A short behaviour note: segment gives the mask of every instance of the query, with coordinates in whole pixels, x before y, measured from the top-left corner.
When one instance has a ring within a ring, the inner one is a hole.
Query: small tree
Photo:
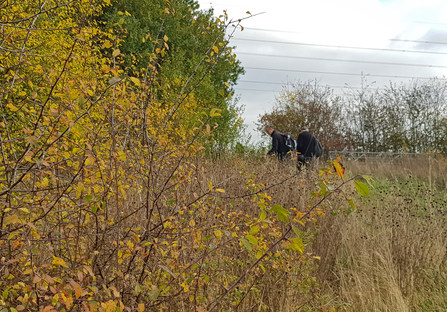
[[[340,150],[350,145],[348,138],[348,134],[342,98],[333,94],[333,90],[328,86],[320,86],[316,80],[310,80],[306,82],[297,81],[284,86],[282,91],[278,97],[272,111],[259,116],[257,126],[259,131],[263,131],[265,125],[270,124],[276,129],[281,132],[288,133],[296,140],[303,126],[307,126],[310,130],[321,142],[326,150]]]

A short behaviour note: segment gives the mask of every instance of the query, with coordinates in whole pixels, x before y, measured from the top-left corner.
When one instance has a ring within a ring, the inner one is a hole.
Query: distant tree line
[[[327,151],[348,149],[369,152],[402,152],[417,153],[430,152],[447,154],[447,84],[444,80],[432,79],[427,81],[413,81],[407,84],[399,84],[391,83],[383,89],[373,88],[365,84],[359,89],[346,89],[344,96],[336,95],[331,87],[321,85],[316,81],[297,82],[286,85],[278,97],[272,110],[259,116],[257,126],[261,132],[265,125],[269,124],[279,131],[286,133],[290,133],[293,137],[297,137],[302,126],[307,125],[322,143]]]

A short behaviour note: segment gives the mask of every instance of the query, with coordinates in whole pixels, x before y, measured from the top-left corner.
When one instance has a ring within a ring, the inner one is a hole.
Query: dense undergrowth
[[[214,75],[213,70],[219,62],[233,62],[234,58],[225,36],[227,27],[239,22],[230,20],[225,13],[199,34],[211,42],[188,77],[167,78],[161,74],[164,55],[172,52],[168,35],[150,34],[144,37],[155,47],[144,70],[131,76],[123,67],[120,46],[123,39],[125,19],[119,20],[115,28],[104,31],[95,18],[112,5],[109,0],[77,0],[69,2],[53,0],[40,3],[30,1],[8,2],[0,7],[1,43],[0,66],[0,275],[0,311],[240,311],[249,309],[283,311],[329,309],[318,295],[318,284],[314,276],[318,256],[306,250],[318,219],[332,209],[331,202],[337,200],[355,208],[351,195],[345,199],[345,189],[355,182],[364,193],[366,186],[361,181],[343,180],[343,170],[336,160],[319,175],[313,172],[311,181],[298,176],[294,165],[267,161],[262,164],[231,159],[213,162],[204,157],[206,149],[218,141],[213,139],[221,120],[225,120],[225,109],[205,106],[196,86]],[[166,1],[161,13],[167,20],[175,14],[175,3]],[[223,104],[231,97],[229,81],[222,81],[222,89],[219,93]],[[128,11],[116,13],[131,18]]]
[[[444,261],[443,203],[434,188],[444,189],[439,179],[423,181],[410,189],[408,185],[394,186],[384,180],[382,189],[387,196],[374,195],[370,202],[362,200],[356,194],[369,195],[370,177],[346,174],[339,160],[320,163],[316,172],[297,174],[294,162],[279,163],[274,160],[242,157],[210,159],[220,121],[231,120],[220,107],[205,107],[196,86],[210,77],[219,62],[234,62],[234,57],[225,37],[227,27],[233,24],[226,14],[212,20],[213,33],[205,27],[201,33],[210,43],[188,77],[167,78],[160,74],[164,56],[170,51],[168,35],[150,34],[143,37],[153,45],[147,66],[133,76],[123,68],[120,44],[123,40],[125,18],[132,18],[129,12],[116,12],[124,18],[104,32],[95,18],[112,3],[107,0],[78,0],[67,2],[54,0],[36,3],[31,1],[9,2],[0,7],[1,40],[0,78],[0,311],[286,311],[344,310],[350,306],[392,310],[396,307],[436,307],[441,305]],[[222,80],[221,103],[231,100],[231,85]],[[176,13],[172,1],[160,13],[167,19]],[[363,292],[361,288],[372,285],[378,292]]]

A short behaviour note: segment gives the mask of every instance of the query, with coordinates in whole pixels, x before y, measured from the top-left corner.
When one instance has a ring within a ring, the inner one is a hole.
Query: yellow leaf
[[[29,214],[31,212],[26,208],[21,208],[17,209],[25,213]]]
[[[68,268],[67,264],[66,263],[63,259],[56,257],[53,254],[53,259],[52,264],[62,266]]]
[[[7,226],[7,225],[16,223],[18,220],[19,219],[17,215],[12,215],[10,216],[5,218],[3,224],[3,226]]]
[[[210,181],[208,186],[209,186],[210,191],[214,190],[213,189],[213,185],[212,181]]]
[[[117,49],[113,51],[112,56],[114,57],[118,56],[121,52],[120,49]]]
[[[105,40],[105,41],[102,46],[102,48],[109,48],[113,46],[113,45],[109,40]]]
[[[44,188],[48,186],[49,184],[49,179],[46,177],[45,176],[42,180],[41,185],[42,188]]]
[[[193,218],[192,218],[189,223],[190,226],[193,227],[194,227],[196,223],[195,222]]]
[[[229,82],[225,82],[225,85],[228,87],[230,87],[228,83]]]
[[[215,232],[214,230],[214,235],[219,238],[222,238],[222,232],[220,230],[216,230]]]
[[[17,107],[10,103],[5,106],[7,107],[13,112],[15,112],[19,110]]]
[[[215,190],[216,192],[225,193],[225,190],[223,189],[217,189]]]
[[[82,287],[77,283],[73,280],[71,280],[70,283],[73,288],[74,292],[75,290],[75,296],[77,300],[80,296],[81,298],[82,292]]]
[[[333,165],[336,171],[336,174],[341,178],[345,177],[344,176],[345,170],[343,166],[340,162],[336,161],[333,161]]]
[[[130,77],[130,80],[136,85],[140,87],[141,87],[140,81],[139,79],[134,77]]]
[[[125,15],[127,16],[131,16],[131,14],[127,11],[125,11]]]
[[[168,41],[168,37],[165,35],[164,34],[164,38],[163,38],[166,43]]]
[[[215,53],[217,54],[219,51],[218,47],[217,46],[213,46],[212,48]]]

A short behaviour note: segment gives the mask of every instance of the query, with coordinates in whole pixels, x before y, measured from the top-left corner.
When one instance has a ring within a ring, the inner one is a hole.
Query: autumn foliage
[[[0,149],[0,254],[1,292],[0,305],[11,311],[125,311],[176,311],[235,310],[253,303],[266,310],[270,304],[261,289],[279,278],[288,286],[282,293],[298,295],[293,305],[316,305],[316,283],[312,273],[317,256],[305,252],[307,223],[325,214],[324,201],[330,196],[343,196],[343,187],[354,179],[344,179],[337,160],[322,173],[307,202],[275,203],[268,194],[269,187],[263,183],[241,162],[216,168],[201,157],[205,145],[210,145],[223,113],[221,108],[211,108],[194,119],[201,97],[187,84],[200,82],[214,66],[206,67],[228,57],[227,41],[219,35],[197,64],[201,71],[194,71],[187,81],[163,81],[158,62],[169,49],[169,35],[146,37],[156,45],[146,69],[133,75],[117,64],[125,57],[119,48],[121,32],[103,30],[96,17],[112,4],[107,0],[50,1],[37,2],[27,1],[3,3],[0,9],[1,23],[0,86]],[[289,176],[281,176],[277,185],[304,188],[302,180],[292,170]],[[213,27],[223,29],[234,24],[224,14]],[[166,18],[175,13],[170,2],[166,2]],[[349,205],[356,209],[350,197]]]

